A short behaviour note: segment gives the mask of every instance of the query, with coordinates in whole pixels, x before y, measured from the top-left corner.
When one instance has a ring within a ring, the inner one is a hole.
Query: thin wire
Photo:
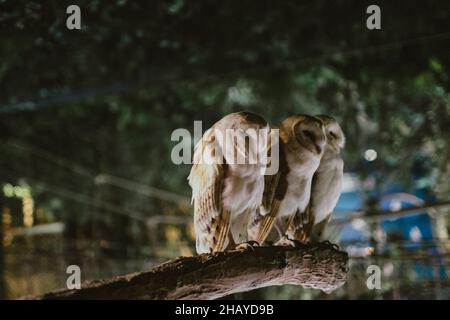
[[[362,211],[353,212],[349,212],[345,214],[357,214],[352,217],[330,221],[330,225],[337,226],[341,226],[352,222],[355,220],[361,219],[367,222],[375,222],[380,220],[389,219],[396,219],[401,217],[405,217],[422,213],[427,212],[429,215],[432,209],[433,214],[446,214],[443,212],[439,212],[436,210],[450,207],[450,201],[447,201],[434,204],[430,204],[422,206],[410,208],[404,208],[397,211],[380,211],[373,214],[367,215]]]
[[[135,219],[143,222],[147,222],[147,218],[142,217],[142,213],[131,209],[127,209],[110,203],[103,200],[95,199],[83,194],[65,189],[58,186],[51,185],[41,180],[29,177],[24,177],[24,178],[37,184],[39,187],[48,192],[56,194],[64,198],[78,202],[83,204],[92,205],[98,208],[112,213],[117,214]],[[17,178],[10,174],[6,175],[11,179]]]
[[[86,177],[96,184],[104,184],[113,185],[129,191],[133,191],[151,198],[155,198],[161,200],[178,204],[181,202],[189,201],[189,198],[183,195],[144,184],[132,180],[114,176],[115,175],[100,174],[96,175],[89,169],[85,167],[43,149],[32,146],[14,139],[7,141],[5,145],[28,151],[48,161]]]
[[[40,157],[61,167],[68,169],[73,172],[91,179],[94,179],[94,173],[89,169],[76,163],[40,148],[27,144],[15,139],[11,139],[6,141],[5,145],[8,145],[12,147],[30,152]]]
[[[134,191],[145,196],[156,198],[169,202],[172,202],[178,204],[182,202],[188,202],[188,204],[190,200],[188,197],[180,195],[179,194],[163,190],[149,186],[129,180],[105,174],[98,174],[95,179],[95,183],[100,185],[105,184],[116,186],[132,191]]]

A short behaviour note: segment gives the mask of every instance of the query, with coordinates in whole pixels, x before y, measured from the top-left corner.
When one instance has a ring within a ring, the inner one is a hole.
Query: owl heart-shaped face
[[[322,121],[316,118],[308,116],[304,116],[296,122],[293,128],[293,132],[297,142],[312,152],[319,155],[323,152],[325,146],[327,141],[323,123]]]
[[[323,115],[318,115],[317,118],[321,119],[324,124],[327,138],[327,142],[330,147],[335,150],[338,151],[344,147],[345,143],[345,137],[343,132],[340,126],[337,121],[333,118],[329,116]]]

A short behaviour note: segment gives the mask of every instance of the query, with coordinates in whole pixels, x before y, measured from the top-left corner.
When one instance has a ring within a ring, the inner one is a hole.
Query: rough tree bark
[[[346,252],[339,251],[335,246],[325,243],[302,245],[298,247],[273,246],[259,247],[246,251],[232,251],[207,254],[191,257],[181,257],[164,263],[146,271],[120,276],[105,280],[98,280],[84,284],[80,290],[61,290],[48,293],[31,299],[216,299],[230,294],[248,291],[263,287],[289,284],[318,289],[328,293],[343,285],[347,279],[348,267],[348,256]]]

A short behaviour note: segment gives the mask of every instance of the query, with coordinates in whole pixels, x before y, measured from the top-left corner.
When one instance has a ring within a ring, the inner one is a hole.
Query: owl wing
[[[271,176],[265,176],[265,186],[263,195],[263,199],[256,219],[253,221],[250,234],[252,234],[252,238],[260,244],[264,242],[272,229],[276,219],[281,202],[281,200],[275,197],[276,191],[281,176],[280,172],[276,174]]]
[[[291,239],[300,241],[304,242],[309,240],[312,230],[314,223],[314,217],[312,213],[310,205],[308,205],[304,212],[297,212],[290,221],[287,230],[286,235]]]
[[[266,175],[264,182],[265,183],[263,195],[262,203],[254,219],[253,220],[249,229],[249,235],[252,240],[256,241],[262,245],[270,233],[275,223],[280,207],[282,201],[285,195],[287,188],[287,183],[286,178],[288,169],[285,160],[284,154],[281,147],[279,152],[279,169],[277,173],[273,175]]]
[[[319,241],[322,235],[324,230],[331,218],[331,215],[338,201],[341,191],[343,176],[343,160],[338,157],[327,163],[322,163],[317,171],[314,175],[312,182],[311,195],[309,205],[305,211],[296,215],[290,227],[290,232],[292,237],[297,240],[304,241]]]
[[[215,139],[211,131],[206,133],[196,146],[194,154],[194,163],[188,178],[190,184],[192,188],[192,200],[194,204],[194,225],[196,233],[196,244],[197,252],[201,253],[223,251],[226,245],[227,236],[230,226],[230,212],[223,209],[222,202],[222,195],[226,164],[221,163],[215,157],[214,143]]]
[[[331,216],[337,204],[341,193],[343,180],[343,171],[344,163],[342,159],[336,158],[328,165],[326,172],[319,172],[316,183],[314,185],[312,192],[312,200],[311,211],[315,220],[311,235],[311,240],[319,241],[327,224],[331,220]]]

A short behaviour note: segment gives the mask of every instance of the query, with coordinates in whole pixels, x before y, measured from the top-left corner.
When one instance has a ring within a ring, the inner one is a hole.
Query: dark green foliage
[[[99,192],[93,181],[98,173],[107,173],[188,196],[190,192],[186,180],[189,166],[175,166],[170,160],[171,132],[180,126],[193,131],[193,120],[204,120],[204,130],[226,113],[245,109],[260,113],[273,124],[292,113],[327,113],[339,119],[347,135],[346,170],[365,176],[371,169],[383,172],[380,186],[389,181],[400,180],[411,187],[411,171],[418,158],[431,163],[425,169],[423,183],[434,188],[442,198],[448,198],[450,191],[448,186],[450,151],[449,51],[448,1],[423,1],[419,2],[377,1],[382,10],[382,31],[370,31],[365,28],[367,1],[184,1],[7,1],[0,1],[0,128],[1,132],[0,183],[18,183],[23,180],[33,187],[41,205],[61,216],[72,216],[87,234],[93,220],[99,219],[106,235],[120,242],[134,241],[119,235],[131,233],[133,239],[142,237],[133,222],[103,214],[92,217],[94,198],[101,192],[102,201],[135,211],[142,217],[158,214],[180,213],[179,207],[118,189],[104,188]],[[65,28],[66,5],[77,3],[82,9],[82,31],[70,31]],[[45,193],[41,182],[88,197],[88,201],[73,204],[73,200]],[[5,141],[17,141],[52,154],[50,158],[12,147]],[[362,154],[367,148],[377,149],[379,157],[375,163],[365,163]],[[54,165],[57,157],[70,161],[69,166]],[[55,204],[56,196],[64,205]]]

